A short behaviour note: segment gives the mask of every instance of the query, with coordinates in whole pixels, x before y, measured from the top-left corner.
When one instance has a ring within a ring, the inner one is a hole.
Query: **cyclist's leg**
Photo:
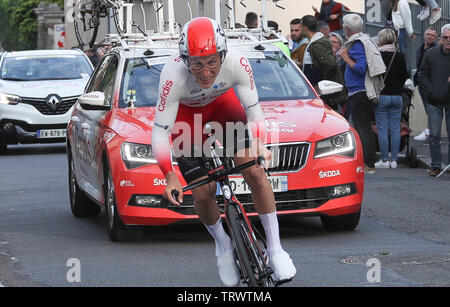
[[[263,169],[255,166],[242,171],[242,175],[249,185],[251,190],[254,206],[258,213],[262,223],[265,232],[267,243],[267,251],[269,255],[269,260],[276,280],[288,280],[293,278],[296,273],[296,269],[288,253],[282,247],[279,232],[279,225],[277,216],[274,196],[272,188],[266,177]],[[244,163],[251,160],[250,149],[245,149],[247,157],[242,157],[242,152],[236,154],[235,160],[237,165]]]
[[[200,109],[180,105],[172,134],[171,135],[174,153],[177,158],[180,171],[188,185],[205,178],[208,173],[204,166],[204,154],[201,150],[206,136],[202,134],[200,138],[201,143],[197,144],[198,137],[194,133],[202,133],[204,124],[207,122],[213,111],[210,106]],[[216,188],[215,182],[208,185],[204,185],[192,190],[194,201],[194,207],[197,214],[205,225],[212,225],[216,223],[220,216],[219,208],[216,204],[215,194]]]
[[[273,191],[269,181],[267,180],[266,175],[264,169],[255,165],[246,169],[242,170],[242,175],[249,186],[250,186],[255,209],[256,209],[259,214],[266,214],[271,213],[275,211],[275,200]],[[253,160],[253,157],[250,156],[250,149],[247,149],[237,152],[234,159],[237,166]]]
[[[217,206],[215,197],[216,191],[216,182],[201,186],[192,190],[195,211],[204,225],[215,241],[215,254],[217,258],[217,264],[220,277],[225,286],[235,286],[239,284],[240,280],[240,275],[236,265],[233,247],[230,237],[226,233],[222,224],[219,207]],[[202,158],[182,157],[177,159],[178,165],[187,183],[192,184],[207,177],[207,171],[204,167]]]

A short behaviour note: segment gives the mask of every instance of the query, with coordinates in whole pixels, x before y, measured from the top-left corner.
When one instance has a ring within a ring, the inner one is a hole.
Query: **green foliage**
[[[5,31],[0,31],[0,40],[2,45],[5,50],[18,50],[35,49],[37,41],[37,17],[34,11],[42,0],[0,0],[0,29],[5,29]],[[57,3],[62,9],[64,6],[64,0],[46,0],[47,3]]]
[[[9,50],[11,45],[13,45],[15,40],[14,35],[12,35],[13,30],[11,26],[10,25],[8,17],[9,8],[11,3],[11,0],[0,0],[0,41],[2,46],[5,50]]]

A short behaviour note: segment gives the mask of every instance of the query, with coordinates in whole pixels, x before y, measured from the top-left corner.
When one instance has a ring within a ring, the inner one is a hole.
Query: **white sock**
[[[263,227],[265,231],[267,242],[267,251],[270,256],[284,251],[281,245],[279,233],[279,227],[277,215],[276,211],[268,214],[259,214]]]
[[[213,225],[209,226],[205,225],[208,231],[214,239],[215,240],[216,250],[215,255],[218,256],[228,252],[233,249],[233,248],[230,237],[227,235],[223,227],[221,220],[221,218],[219,218],[219,220]]]

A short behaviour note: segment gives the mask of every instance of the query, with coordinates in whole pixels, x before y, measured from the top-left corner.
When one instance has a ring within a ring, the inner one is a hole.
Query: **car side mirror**
[[[93,92],[85,94],[84,94],[78,98],[78,101],[81,107],[86,110],[94,110],[105,111],[110,110],[110,105],[105,105],[105,97],[104,93],[100,92]]]
[[[323,80],[318,83],[318,84],[320,95],[321,97],[330,95],[334,94],[339,93],[344,89],[343,85],[336,82],[331,81],[327,80]]]

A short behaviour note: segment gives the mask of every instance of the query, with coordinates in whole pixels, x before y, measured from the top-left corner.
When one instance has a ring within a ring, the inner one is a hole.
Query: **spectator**
[[[448,136],[450,139],[450,45],[450,24],[445,24],[442,29],[440,38],[443,44],[430,49],[425,53],[424,58],[419,70],[419,86],[422,86],[424,93],[427,98],[428,106],[428,121],[430,125],[430,142],[431,166],[429,173],[430,176],[436,176],[441,172],[442,158],[442,154],[440,146],[442,121],[445,112],[446,127]],[[450,144],[449,142],[448,154],[448,158],[447,162],[450,162]]]
[[[337,33],[333,32],[331,32],[328,36],[329,39],[332,44],[332,48],[333,54],[336,58],[337,57],[337,53],[339,49],[343,46],[344,42],[344,41],[341,35]]]
[[[374,109],[378,136],[378,140],[381,154],[381,160],[375,163],[375,168],[397,168],[397,161],[401,137],[400,133],[402,110],[403,106],[402,89],[405,82],[408,78],[405,56],[398,51],[396,44],[397,39],[395,31],[390,28],[385,28],[378,33],[379,41],[379,45],[382,57],[387,69],[384,79],[385,86],[382,91],[379,99],[379,103]],[[389,148],[391,153],[391,159],[389,159]]]
[[[94,49],[100,61],[103,57],[104,57],[107,52],[112,48],[110,47],[112,46],[101,43],[100,44],[94,45]]]
[[[297,64],[301,69],[303,66],[303,60],[306,47],[308,43],[308,38],[304,34],[303,27],[301,19],[295,18],[290,23],[290,39],[292,42],[293,47],[290,51],[291,57]]]
[[[421,10],[419,14],[417,16],[418,19],[422,21],[426,19],[430,14],[430,10],[432,11],[430,21],[429,20],[430,24],[431,25],[435,23],[441,18],[442,14],[442,12],[440,8],[435,0],[416,0],[420,5],[421,6]]]
[[[245,22],[245,26],[246,24],[247,28],[257,28],[258,26],[258,16],[256,13],[252,12],[248,12],[246,15]]]
[[[329,37],[330,32],[330,28],[328,24],[324,21],[322,20],[318,20],[317,25],[316,32],[321,32],[323,33],[325,37]]]
[[[302,18],[303,31],[308,38],[309,42],[306,48],[303,63],[303,71],[313,86],[317,87],[318,82],[322,80],[330,80],[344,85],[344,79],[342,74],[333,55],[331,42],[320,32],[316,32],[317,25],[317,21],[315,17],[311,15],[307,15]],[[331,108],[337,111],[338,109],[338,105],[345,102],[346,93],[343,90],[340,95],[334,99],[327,102]]]
[[[333,55],[336,59],[338,66],[342,73],[343,75],[345,72],[345,67],[346,63],[338,56],[338,52],[344,45],[344,41],[341,35],[337,33],[333,32],[331,32],[328,37],[332,45],[332,49]]]
[[[343,14],[344,9],[348,10],[348,8],[340,3],[336,2],[333,0],[322,0],[320,11],[315,7],[313,5],[313,9],[315,13],[315,17],[319,20],[325,21],[329,25],[330,31],[335,32],[341,31],[342,27],[341,21]]]
[[[430,27],[425,31],[424,38],[424,43],[417,49],[416,56],[417,70],[414,76],[414,85],[417,86],[418,84],[418,72],[420,67],[423,60],[424,55],[427,50],[436,46],[436,42],[437,32],[435,28]],[[426,129],[418,135],[414,137],[415,140],[420,141],[425,141],[429,139],[430,131],[430,126],[428,122]],[[422,87],[419,86],[418,89],[420,95],[424,106],[425,113],[428,115],[427,98],[423,91]]]
[[[393,25],[398,32],[398,40],[400,52],[404,54],[406,53],[406,36],[414,41],[415,41],[415,36],[413,28],[410,8],[407,0],[389,0],[390,5],[392,10],[392,19]]]
[[[286,44],[281,41],[279,42],[274,43],[274,45],[281,49],[286,56],[289,57],[290,57],[290,52],[289,48]],[[268,26],[269,28],[273,28],[274,31],[278,32],[279,27],[278,23],[272,20],[269,20],[268,22]],[[273,34],[272,34],[267,38],[270,39],[277,39],[277,36]]]
[[[371,44],[366,41],[372,42],[369,37],[361,33],[363,29],[363,20],[358,14],[350,14],[343,17],[343,29],[348,41],[345,47],[341,48],[338,56],[346,63],[345,78],[345,82],[348,93],[348,102],[353,109],[352,114],[354,125],[360,137],[363,148],[365,165],[364,169],[365,173],[371,174],[375,173],[376,141],[372,130],[371,121],[374,116],[373,109],[366,92],[366,74],[368,70],[368,62],[366,58],[365,45]]]
[[[341,35],[335,32],[331,32],[328,37],[332,45],[332,51],[338,65],[338,67],[341,71],[342,75],[346,74],[345,73],[345,71],[346,63],[338,56],[338,52],[344,45],[344,41]],[[347,101],[346,100],[342,107],[341,114],[349,121],[351,121],[351,112],[352,110],[350,105],[349,105]],[[345,81],[344,84],[345,86]]]
[[[91,49],[87,49],[85,50],[85,54],[87,55],[91,62],[95,68],[100,59],[99,58],[94,48]]]

